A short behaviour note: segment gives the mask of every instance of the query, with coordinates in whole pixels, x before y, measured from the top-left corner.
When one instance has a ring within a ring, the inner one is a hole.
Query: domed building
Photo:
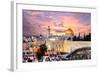
[[[72,29],[70,28],[68,29],[64,32],[65,34],[65,39],[68,40],[72,40],[73,39],[74,33]]]
[[[72,35],[73,37],[74,33],[73,30],[70,28],[65,31],[65,35]]]

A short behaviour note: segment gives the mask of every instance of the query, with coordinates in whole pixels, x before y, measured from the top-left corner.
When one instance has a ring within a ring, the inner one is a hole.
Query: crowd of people
[[[58,51],[55,51],[54,48],[52,50],[48,50],[48,47],[47,47],[45,42],[41,43],[39,43],[39,45],[33,41],[26,41],[26,39],[23,43],[23,53],[22,51],[23,57],[22,56],[23,63],[32,62],[48,62],[57,61],[61,61],[76,60],[80,60],[91,59],[91,48],[89,47],[82,48],[76,49],[76,50],[69,53],[62,52]]]
[[[63,60],[63,58],[61,54],[59,53],[54,52],[50,51],[47,51],[43,54],[39,51],[35,53],[36,52],[32,52],[26,51],[28,52],[23,52],[23,62],[48,62],[55,61],[59,61]]]
[[[53,52],[51,54],[51,51],[44,52],[46,53],[43,55],[38,53],[26,52],[27,53],[23,52],[23,62],[47,62],[58,61],[62,61],[75,60],[80,60],[91,59],[91,50],[87,48],[85,49],[87,50],[81,50],[83,49],[80,50],[78,49],[69,54],[64,54]]]

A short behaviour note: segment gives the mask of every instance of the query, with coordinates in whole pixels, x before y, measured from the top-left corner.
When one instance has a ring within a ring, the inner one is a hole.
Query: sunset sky
[[[63,31],[65,31],[69,28],[73,30],[75,35],[78,35],[79,33],[84,34],[84,33],[89,34],[87,33],[91,32],[91,14],[89,13],[85,13],[79,12],[81,13],[77,12],[65,12],[57,11],[59,12],[51,11],[46,11],[30,10],[23,10],[23,34],[25,35],[29,35],[27,36],[32,35],[38,35],[42,34],[43,35],[47,35],[48,33],[47,28],[48,30],[48,26],[50,26],[51,30],[51,34],[55,35],[57,34],[61,34],[65,32]]]

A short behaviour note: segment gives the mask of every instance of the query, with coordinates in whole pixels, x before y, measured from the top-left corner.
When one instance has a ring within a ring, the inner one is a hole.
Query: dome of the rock
[[[74,33],[73,30],[70,28],[65,31],[65,35],[72,35],[73,37]]]

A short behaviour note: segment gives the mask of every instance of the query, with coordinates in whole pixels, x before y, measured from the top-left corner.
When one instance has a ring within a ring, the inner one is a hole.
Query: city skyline
[[[91,33],[91,15],[90,13],[76,12],[65,12],[61,11],[63,12],[59,11],[45,11],[41,10],[43,11],[35,10],[23,10],[23,35],[28,35],[26,36],[33,35],[47,35],[48,33],[48,26],[50,26],[51,32],[53,35],[60,34],[58,35],[62,35],[62,33],[65,33],[63,32],[70,28],[71,29],[73,30],[75,35],[78,35],[80,33],[84,34],[84,33],[86,34]]]

